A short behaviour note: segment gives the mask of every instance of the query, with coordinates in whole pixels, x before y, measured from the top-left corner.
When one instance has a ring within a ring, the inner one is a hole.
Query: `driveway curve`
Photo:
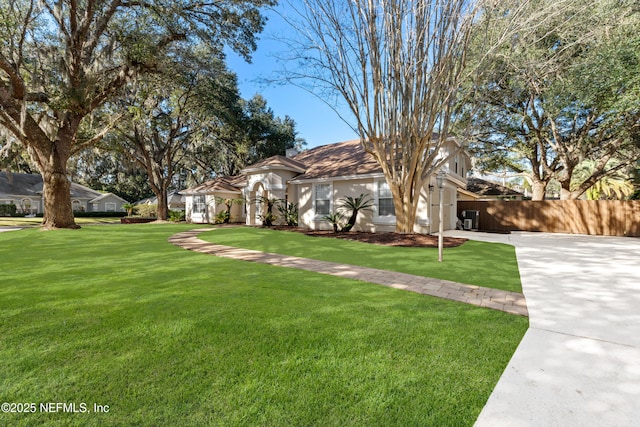
[[[513,244],[516,248],[523,289],[529,311],[530,327],[476,422],[476,426],[564,426],[637,426],[640,419],[640,239],[541,233],[514,233],[507,235],[465,232],[447,232],[448,235],[470,239]]]

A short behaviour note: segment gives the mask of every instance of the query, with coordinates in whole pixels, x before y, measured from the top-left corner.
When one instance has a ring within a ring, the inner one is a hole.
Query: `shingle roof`
[[[181,192],[182,191],[173,190],[167,193],[167,201],[169,205],[176,206],[180,206],[185,204],[184,197]],[[135,205],[144,204],[157,204],[157,196],[154,196],[143,199],[134,202]]]
[[[110,198],[115,198],[120,201],[124,203],[128,202],[127,201],[116,195],[112,193],[103,193],[88,202],[92,203],[96,203],[104,199]]]
[[[8,196],[20,196],[41,197],[43,189],[43,181],[41,175],[35,174],[11,173],[9,178],[8,174],[4,172],[0,172],[0,194]],[[104,194],[76,183],[71,182],[71,189],[70,187],[71,198],[78,199],[92,199],[100,196]]]
[[[42,179],[40,175],[34,174],[13,173],[9,174],[0,171],[0,194],[8,196],[26,196],[39,197],[37,185],[39,184],[39,191],[42,191]]]
[[[321,146],[305,151],[291,158],[301,164],[306,165],[306,169],[303,174],[296,177],[294,181],[337,177],[342,176],[351,176],[375,173],[383,173],[381,168],[371,154],[365,152],[361,145],[360,140],[351,140],[349,141]]]
[[[243,172],[254,171],[264,169],[278,169],[291,170],[295,172],[302,173],[306,170],[307,166],[294,158],[289,158],[280,155],[276,155],[263,160],[259,162],[249,166],[243,170]]]
[[[468,178],[467,183],[467,190],[477,194],[481,196],[522,196],[523,194],[514,190],[508,188],[499,184],[477,178]]]
[[[180,194],[209,193],[216,191],[236,192],[240,192],[240,188],[246,185],[246,177],[242,174],[237,176],[221,176],[194,187],[189,188],[180,192]]]

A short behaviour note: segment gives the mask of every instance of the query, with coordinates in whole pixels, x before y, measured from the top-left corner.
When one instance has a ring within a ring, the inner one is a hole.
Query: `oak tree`
[[[273,0],[222,0],[214,2],[203,2],[195,0],[0,0],[0,38],[4,41],[0,47],[0,129],[11,134],[28,148],[43,177],[44,214],[43,223],[44,228],[76,228],[72,210],[67,173],[67,161],[71,155],[100,140],[113,125],[113,120],[93,120],[94,113],[108,101],[118,96],[125,85],[140,75],[154,71],[160,59],[173,57],[185,46],[200,42],[220,53],[226,44],[247,58],[255,48],[255,37],[263,28],[264,20],[259,12],[259,7],[272,4]]]

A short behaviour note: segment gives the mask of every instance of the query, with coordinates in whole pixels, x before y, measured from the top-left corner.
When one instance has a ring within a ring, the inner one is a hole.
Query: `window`
[[[116,203],[112,202],[106,202],[105,205],[105,210],[108,212],[115,212],[116,210]]]
[[[76,200],[73,200],[72,203],[72,210],[75,212],[79,212],[81,209],[81,205],[80,201]]]
[[[315,188],[315,214],[318,216],[325,215],[329,215],[331,210],[331,184],[318,184]]]
[[[379,181],[378,184],[378,192],[377,196],[378,200],[378,216],[395,216],[395,210],[393,202],[393,197],[390,189],[386,181]]]
[[[193,197],[193,213],[204,214],[206,205],[205,199],[205,195],[197,195]]]

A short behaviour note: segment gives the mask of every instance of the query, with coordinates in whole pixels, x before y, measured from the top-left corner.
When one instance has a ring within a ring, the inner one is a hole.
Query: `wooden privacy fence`
[[[503,232],[512,231],[533,231],[598,235],[640,237],[640,200],[628,201],[549,200],[551,201],[461,201],[457,202],[458,216],[462,217],[462,211],[469,210],[479,211],[478,227],[479,231]]]

